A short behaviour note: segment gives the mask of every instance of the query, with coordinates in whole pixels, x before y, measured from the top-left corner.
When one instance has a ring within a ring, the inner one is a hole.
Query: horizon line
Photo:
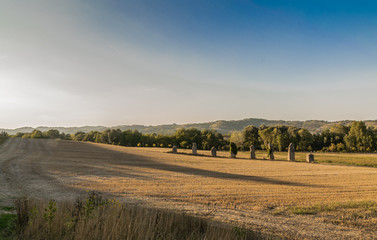
[[[365,122],[372,121],[377,121],[377,119],[371,119],[357,120],[353,119],[333,120],[322,120],[318,119],[298,120],[285,120],[281,119],[277,120],[277,119],[255,118],[244,118],[242,119],[238,119],[224,120],[224,119],[209,121],[200,122],[182,123],[174,123],[152,124],[119,124],[110,126],[94,124],[93,125],[87,124],[89,125],[64,126],[45,126],[41,125],[33,127],[34,126],[24,126],[12,128],[5,128],[1,127],[0,129],[5,130],[14,130],[24,128],[31,128],[35,129],[40,128],[75,128],[92,127],[96,127],[113,128],[123,126],[137,126],[152,127],[168,125],[187,125],[196,124],[213,123],[221,121],[241,121],[245,120],[254,119],[272,121],[298,122],[319,121],[331,123],[334,123],[348,121],[361,121]]]

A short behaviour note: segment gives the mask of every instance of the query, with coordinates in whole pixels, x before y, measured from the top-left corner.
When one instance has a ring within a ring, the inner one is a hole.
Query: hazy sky
[[[14,128],[24,126],[63,126],[141,124],[183,123],[254,117],[273,119],[296,120],[318,119],[329,120],[354,119],[377,119],[377,112],[374,108],[377,103],[377,7],[376,1],[282,0],[269,1],[175,0],[142,0],[122,1],[68,0],[60,1],[0,0],[0,128]]]

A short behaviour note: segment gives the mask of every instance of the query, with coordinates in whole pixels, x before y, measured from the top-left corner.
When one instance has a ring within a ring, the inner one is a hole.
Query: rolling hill
[[[31,132],[35,129],[46,131],[50,129],[55,129],[65,133],[73,134],[79,131],[85,132],[94,131],[102,131],[108,129],[135,130],[145,133],[171,134],[180,128],[196,128],[201,130],[204,129],[212,129],[224,134],[228,134],[234,131],[241,131],[245,126],[252,125],[258,127],[262,125],[271,126],[279,126],[277,125],[292,126],[308,129],[311,133],[319,132],[335,124],[351,125],[352,120],[348,120],[332,122],[320,120],[294,121],[271,120],[256,118],[246,118],[248,119],[236,120],[220,120],[212,122],[181,124],[170,124],[150,126],[140,125],[120,125],[111,127],[99,126],[66,127],[50,127],[42,126],[35,128],[25,127],[14,129],[0,129],[0,131],[4,131],[10,134],[15,134],[18,132],[25,132],[23,133]],[[365,122],[367,126],[373,127],[377,127],[377,120],[366,120]]]

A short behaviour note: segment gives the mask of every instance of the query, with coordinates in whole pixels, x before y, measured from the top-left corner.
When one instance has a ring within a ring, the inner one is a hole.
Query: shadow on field
[[[192,175],[222,179],[237,180],[257,182],[269,184],[304,187],[323,188],[329,186],[316,185],[293,182],[280,180],[257,176],[253,176],[240,174],[226,173],[215,171],[196,168],[186,166],[182,166],[156,161],[151,158],[129,153],[114,151],[116,150],[111,150],[97,146],[92,145],[88,145],[95,151],[95,149],[101,148],[103,154],[109,152],[105,155],[112,157],[111,162],[113,163],[120,164],[116,167],[127,166],[147,168],[160,170]]]
[[[175,165],[153,161],[153,160],[137,155],[126,153],[123,154],[132,158],[137,158],[137,160],[132,162],[130,161],[126,161],[122,164],[133,166],[138,166],[142,167],[167,171],[180,173],[199,176],[205,177],[209,177],[222,179],[237,180],[259,182],[269,184],[284,185],[291,186],[314,187],[325,187],[323,186],[306,184],[294,182],[272,179],[264,177],[246,175],[240,174],[226,173],[209,170],[200,169],[191,167]]]

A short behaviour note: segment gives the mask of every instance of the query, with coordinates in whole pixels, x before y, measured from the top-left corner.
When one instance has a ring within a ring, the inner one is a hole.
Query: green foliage
[[[86,134],[83,132],[77,132],[75,135],[74,133],[73,140],[78,141],[83,141],[85,138]]]
[[[270,155],[274,153],[273,149],[269,146],[267,146],[267,157],[268,157],[272,156]]]
[[[202,134],[200,130],[193,128],[189,128],[191,129],[178,129],[174,135],[173,135],[175,139],[175,144],[179,145],[184,148],[187,148],[187,146],[191,146],[193,143],[197,143],[197,146],[200,150],[202,147]],[[181,144],[184,143],[183,145]]]
[[[150,134],[143,134],[136,130],[132,131],[130,130],[122,131],[118,129],[109,129],[101,132],[93,131],[88,133],[78,132],[73,136],[73,140],[78,141],[86,141],[116,145],[138,147],[144,146],[146,147],[150,146],[157,147],[172,147],[172,144],[176,144],[183,148],[190,148],[193,143],[197,143],[198,149],[209,149],[213,146],[220,147],[226,144],[226,142],[221,134],[212,130],[206,130],[200,131],[196,129],[178,129],[174,135]]]
[[[244,141],[242,132],[232,132],[232,133],[229,140],[231,140],[229,141],[236,144],[234,145],[241,147],[239,148],[243,148],[243,143]]]
[[[321,132],[312,134],[308,129],[298,127],[294,124],[289,124],[292,126],[270,126],[260,125],[259,128],[252,126],[246,126],[242,131],[233,131],[231,135],[224,135],[214,130],[199,130],[194,128],[182,129],[177,129],[174,134],[168,135],[153,133],[144,134],[136,130],[107,129],[103,131],[91,131],[87,133],[80,131],[72,135],[61,133],[57,130],[50,129],[46,133],[36,129],[31,133],[17,133],[15,137],[32,138],[72,139],[76,141],[85,141],[125,146],[152,146],[167,147],[171,148],[173,144],[185,148],[189,148],[193,143],[197,144],[198,149],[208,150],[212,147],[225,150],[229,149],[229,142],[233,142],[242,150],[248,149],[250,145],[254,145],[257,150],[268,150],[268,143],[274,144],[276,151],[287,151],[289,144],[293,143],[298,151],[362,152],[370,152],[377,151],[377,128],[367,128],[365,122],[359,121],[354,122],[344,122],[336,124],[325,123],[329,126]],[[0,143],[4,142],[8,136],[4,131],[0,135]],[[221,121],[216,123],[217,127],[226,123]],[[350,124],[350,126],[344,126],[344,124]],[[302,126],[309,126],[307,123]]]
[[[42,133],[42,136],[45,138],[56,139],[60,138],[60,132],[57,130],[51,129],[46,132]]]
[[[232,154],[237,155],[237,151],[238,152],[236,144],[234,142],[230,142],[230,146],[229,144],[230,149],[230,153],[234,153]]]
[[[189,148],[190,145],[189,144],[187,141],[183,141],[178,145],[182,148],[186,148],[184,149]]]
[[[287,211],[298,215],[314,215],[323,212],[330,212],[347,209],[361,209],[366,210],[377,213],[377,202],[371,201],[360,201],[358,202],[346,202],[344,203],[336,202],[328,204],[318,204],[306,206],[296,206],[289,207],[285,210]]]
[[[271,127],[267,127],[263,125],[259,127],[258,132],[260,145],[254,144],[257,149],[268,149],[268,144],[271,143],[280,151],[286,151],[290,142],[294,143],[298,151],[323,151],[340,152],[347,151],[368,152],[377,150],[376,143],[377,129],[373,129],[367,128],[364,122],[353,122],[350,127],[345,126],[341,124],[333,124],[327,129],[318,134],[312,134],[306,129],[302,128],[278,126]],[[256,135],[257,131],[254,127],[249,126],[244,129],[243,133],[244,143],[249,144],[252,137],[255,143],[257,138]]]
[[[257,128],[253,126],[248,126],[244,128],[242,132],[243,139],[243,143],[245,147],[249,147],[249,146],[253,145],[258,149],[260,148],[259,133],[258,128]]]
[[[335,144],[333,143],[332,142],[328,148],[329,151],[332,152],[336,152],[337,150],[337,148]]]
[[[0,239],[10,239],[11,236],[15,230],[15,224],[17,216],[18,215],[12,214],[0,214]]]
[[[57,130],[51,129],[45,132],[41,132],[43,131],[36,129],[29,133],[22,133],[18,132],[14,137],[30,138],[39,139],[56,139],[71,140],[71,136],[69,134],[61,133]],[[83,137],[85,133],[83,132],[78,132],[82,135],[79,136],[79,134],[73,136],[75,137],[72,138],[78,139],[81,137]]]
[[[43,214],[44,219],[47,224],[50,230],[53,223],[53,219],[54,220],[57,209],[56,208],[56,201],[52,200],[50,200],[47,208],[44,209],[44,216]]]
[[[313,137],[311,133],[307,130],[305,129],[301,129],[298,131],[299,143],[297,147],[297,150],[301,151],[305,151],[310,150],[309,147],[311,147],[311,146],[313,142]]]
[[[10,137],[9,136],[6,132],[2,131],[4,132],[0,132],[0,144],[1,144]]]
[[[348,151],[352,151],[363,152],[370,151],[373,147],[373,139],[372,132],[367,130],[365,123],[361,121],[356,121],[352,123],[349,133],[344,137],[344,138]]]
[[[15,207],[9,206],[0,206],[0,210],[9,211],[14,211],[15,209]]]
[[[340,152],[347,150],[346,149],[345,144],[341,143],[339,143],[335,146],[337,147],[337,151]]]
[[[263,148],[268,150],[268,144],[272,144],[275,146],[277,146],[280,151],[281,151],[288,147],[289,141],[287,141],[288,137],[288,131],[287,133],[288,128],[279,126],[277,127],[266,127],[262,126],[259,130],[260,137],[263,144]]]
[[[41,214],[44,211],[38,211],[34,222],[21,225],[16,222],[16,227],[17,231],[12,239],[165,239],[169,240],[178,239],[188,240],[201,239],[271,239],[273,236],[264,235],[238,227],[227,226],[223,224],[219,224],[208,219],[191,216],[181,212],[175,212],[167,210],[148,208],[131,204],[121,204],[117,201],[113,199],[103,199],[98,193],[90,192],[88,197],[85,199],[78,198],[75,202],[57,202],[57,211],[53,213],[56,220],[52,222],[50,229],[46,228],[44,218]],[[28,199],[22,199],[21,205],[30,207],[17,209],[17,215],[29,215],[29,209],[50,209],[50,202],[47,207],[45,202],[35,201]]]
[[[224,140],[224,139],[223,135],[214,130],[203,130],[201,131],[202,139],[202,149],[208,150],[212,148],[213,147],[218,147],[226,144]]]
[[[31,134],[31,138],[33,138],[38,139],[43,138],[43,133],[39,130],[34,130]]]

